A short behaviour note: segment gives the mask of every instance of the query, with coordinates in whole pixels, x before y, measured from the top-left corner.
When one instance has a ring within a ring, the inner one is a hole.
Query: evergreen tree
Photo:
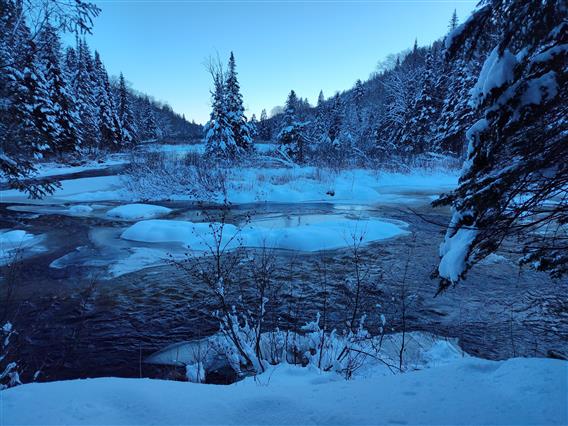
[[[51,147],[45,143],[42,131],[54,117],[50,115],[49,100],[43,75],[36,67],[35,53],[36,49],[27,26],[21,18],[22,14],[21,3],[10,0],[0,0],[0,63],[4,64],[0,77],[0,171],[11,187],[26,191],[32,197],[37,198],[52,192],[56,185],[48,182],[25,181],[35,170],[34,162],[50,151]]]
[[[47,23],[40,34],[38,42],[43,46],[37,58],[38,66],[42,73],[45,80],[49,103],[46,107],[50,109],[53,120],[46,124],[44,135],[48,144],[52,146],[56,152],[74,152],[80,147],[80,135],[77,127],[78,117],[60,61],[61,51],[59,36],[52,25]]]
[[[450,32],[456,29],[458,25],[459,22],[456,9],[454,9],[454,11],[450,20],[448,27]]]
[[[79,120],[79,128],[84,147],[91,150],[98,147],[100,136],[98,122],[97,90],[92,57],[86,42],[78,39],[76,49],[76,64],[74,77],[72,78],[73,86]]]
[[[426,152],[431,145],[437,125],[436,125],[440,110],[440,97],[436,85],[437,79],[433,67],[433,62],[432,53],[427,53],[426,62],[421,80],[421,89],[412,106],[412,110],[411,118],[407,120],[401,130],[400,137],[404,152],[408,154],[420,154]]]
[[[472,100],[478,120],[467,131],[469,146],[458,188],[436,204],[452,204],[453,215],[440,251],[441,259],[438,270],[442,289],[460,280],[471,266],[499,248],[505,238],[515,236],[524,254],[521,262],[558,277],[568,273],[568,258],[566,228],[568,221],[568,201],[566,187],[568,180],[568,146],[566,134],[566,101],[568,94],[566,74],[568,31],[566,2],[559,0],[547,0],[540,2],[529,0],[485,0],[460,30],[447,41],[449,55],[454,58],[461,49],[472,51],[479,46],[479,38],[491,30],[490,25],[498,26],[499,39],[484,64],[472,92]]]
[[[328,133],[329,138],[333,144],[338,144],[339,142],[338,138],[340,133],[343,121],[344,115],[344,110],[343,103],[338,93],[335,95],[331,115],[331,123],[329,128]]]
[[[205,154],[210,157],[220,159],[234,159],[242,153],[242,148],[237,145],[233,131],[232,123],[228,115],[227,109],[226,82],[221,65],[210,65],[210,72],[213,79],[214,88],[212,92],[212,108],[209,121],[205,127],[205,136],[204,140],[205,148]]]
[[[122,133],[121,137],[122,143],[128,145],[137,142],[137,132],[135,127],[133,114],[131,110],[128,92],[123,74],[120,73],[119,81],[118,100],[118,116]]]
[[[277,137],[278,142],[280,146],[280,152],[292,160],[300,163],[305,160],[306,152],[307,139],[305,135],[305,123],[298,122],[297,115],[298,99],[294,90],[292,90],[287,98],[284,115],[283,126]]]
[[[320,90],[318,97],[317,105],[318,107],[323,105],[325,101],[325,96],[324,98],[323,90]]]
[[[355,106],[357,121],[360,126],[362,122],[362,114],[363,100],[365,92],[363,85],[359,78],[356,82],[353,93],[353,101]]]
[[[147,96],[144,101],[144,113],[143,130],[144,128],[143,134],[146,139],[155,139],[158,135],[158,131],[156,123],[155,116],[151,102]]]
[[[442,75],[447,76],[448,80],[439,120],[439,125],[435,139],[435,150],[442,153],[451,153],[461,155],[464,149],[466,140],[465,135],[467,128],[472,124],[473,110],[469,101],[469,93],[475,82],[474,74],[475,64],[468,63],[462,59],[458,59],[447,64],[447,71]]]
[[[257,137],[258,135],[258,121],[255,114],[252,114],[251,118],[248,124],[250,124],[249,125],[251,136],[253,139]]]
[[[97,102],[99,109],[99,117],[98,121],[99,127],[101,147],[112,150],[117,151],[122,148],[122,132],[111,89],[107,73],[98,53],[95,51],[94,69],[96,74],[97,84]]]
[[[226,84],[226,99],[227,119],[232,129],[236,145],[243,151],[247,151],[251,149],[253,143],[251,135],[251,130],[244,114],[243,102],[237,77],[236,64],[233,52],[231,52],[229,60]]]
[[[270,141],[272,137],[272,133],[270,124],[266,110],[267,109],[263,109],[261,112],[259,124],[258,129],[258,135],[260,140],[266,141]]]
[[[329,135],[328,111],[327,111],[325,103],[325,99],[321,89],[318,98],[318,103],[316,109],[316,116],[313,128],[314,128],[313,140],[319,145],[325,144],[330,142]]]

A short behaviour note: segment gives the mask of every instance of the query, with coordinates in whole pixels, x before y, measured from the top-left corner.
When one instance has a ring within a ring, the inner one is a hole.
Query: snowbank
[[[372,218],[356,220],[337,215],[328,215],[325,220],[310,222],[308,215],[302,223],[303,216],[298,216],[298,221],[291,225],[283,224],[278,226],[269,221],[255,221],[241,229],[231,224],[225,224],[223,231],[223,243],[229,243],[228,249],[233,249],[241,245],[247,247],[265,247],[305,251],[314,251],[335,249],[345,247],[353,244],[353,237],[358,238],[362,235],[364,243],[391,238],[406,233],[404,229],[405,224],[401,222],[387,222]],[[213,246],[213,230],[219,227],[219,223],[194,223],[186,221],[166,220],[147,220],[136,223],[124,231],[120,237],[127,240],[150,243],[181,243],[196,251],[204,251]]]
[[[127,204],[112,209],[107,212],[108,217],[116,218],[126,220],[132,220],[151,219],[169,214],[172,210],[168,208],[156,205],[142,204]]]
[[[443,366],[402,374],[350,381],[339,379],[337,375],[321,373],[313,369],[281,365],[254,379],[250,378],[229,386],[208,385],[144,379],[105,378],[22,385],[2,392],[1,410],[4,423],[14,425],[51,425],[68,424],[79,425],[112,424],[116,425],[175,424],[473,424],[568,424],[568,412],[566,408],[568,363],[559,360],[522,358],[496,362],[472,358],[466,358]]]
[[[364,169],[346,170],[338,173],[312,167],[296,167],[291,169],[283,168],[250,168],[236,170],[228,176],[228,198],[232,203],[271,202],[291,203],[296,202],[331,202],[381,204],[405,204],[428,203],[431,195],[448,191],[456,186],[458,178],[457,172],[429,173],[418,171],[409,174],[380,172]]]
[[[40,204],[52,204],[68,202],[84,202],[129,199],[130,195],[125,192],[119,176],[102,176],[100,177],[70,179],[61,181],[61,187],[56,190],[53,194],[40,200],[29,199],[26,193],[13,189],[11,190],[0,191],[0,202],[5,203]]]

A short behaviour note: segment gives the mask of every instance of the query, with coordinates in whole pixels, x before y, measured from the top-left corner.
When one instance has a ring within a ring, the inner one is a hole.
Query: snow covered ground
[[[123,165],[129,162],[127,154],[114,154],[103,160],[86,162],[80,165],[74,166],[58,163],[43,163],[38,166],[36,172],[32,177],[41,177],[60,176],[88,171],[105,169],[114,166]]]
[[[316,369],[296,367],[285,364],[278,366],[259,376],[229,386],[209,385],[145,379],[104,378],[23,385],[0,393],[0,423],[12,425],[71,425],[222,424],[394,424],[459,425],[463,424],[520,425],[568,425],[567,390],[568,363],[560,360],[519,358],[496,362],[473,358],[462,358],[443,365],[406,373],[346,381],[331,373],[322,373]]]
[[[259,202],[283,202],[287,203],[320,202],[362,203],[371,205],[382,204],[406,204],[427,203],[431,201],[432,196],[451,189],[456,186],[458,175],[451,172],[428,173],[420,171],[410,174],[386,173],[362,169],[350,170],[337,173],[319,170],[312,167],[284,168],[271,169],[267,168],[256,168],[234,169],[229,171],[227,196],[229,201],[236,204]],[[172,193],[162,177],[156,176],[160,186],[138,193],[128,191],[125,186],[126,177],[116,176],[100,176],[65,180],[61,181],[62,187],[56,190],[54,194],[41,200],[30,200],[25,193],[14,190],[0,191],[0,202],[5,203],[36,204],[50,204],[76,202],[124,201],[129,202],[143,200],[193,200],[197,198],[188,193]],[[201,201],[219,201],[222,197],[218,194],[208,194],[196,197]]]

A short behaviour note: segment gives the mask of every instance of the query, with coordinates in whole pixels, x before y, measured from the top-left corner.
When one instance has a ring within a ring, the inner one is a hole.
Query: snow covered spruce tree
[[[83,147],[88,150],[94,150],[98,148],[99,140],[99,135],[98,120],[99,108],[97,102],[97,92],[98,88],[96,85],[97,81],[92,56],[88,46],[85,40],[77,40],[76,53],[76,66],[71,80],[73,86],[77,109],[79,117],[79,127],[82,137]]]
[[[233,52],[231,52],[228,64],[227,78],[225,87],[226,95],[226,100],[227,118],[232,129],[236,145],[244,152],[250,151],[253,147],[253,143],[250,126],[244,114],[243,100],[240,91],[240,86],[237,77],[236,64]]]
[[[329,136],[329,114],[325,102],[325,98],[323,92],[321,89],[318,98],[318,102],[316,108],[316,114],[313,126],[313,130],[312,139],[314,141],[315,149],[318,150],[325,146],[329,146],[331,143]]]
[[[253,140],[258,136],[258,121],[255,114],[252,114],[251,118],[248,122],[248,123],[250,130],[251,138],[252,136]]]
[[[122,138],[123,134],[116,108],[107,72],[100,58],[99,53],[95,51],[95,58],[94,65],[97,82],[97,101],[99,108],[99,117],[98,121],[99,125],[101,147],[111,150],[116,151],[120,150],[122,146]]]
[[[130,105],[129,96],[124,77],[120,72],[118,94],[118,116],[120,123],[121,133],[121,140],[123,145],[131,145],[137,142],[138,138],[133,115]]]
[[[143,139],[149,140],[154,139],[158,136],[158,130],[156,122],[155,115],[153,110],[152,105],[148,97],[146,97],[143,102],[144,108],[143,106],[142,129],[141,134]]]
[[[496,25],[501,36],[485,61],[471,96],[479,119],[467,132],[469,144],[466,160],[457,190],[439,199],[436,204],[452,204],[453,215],[440,251],[441,258],[437,273],[441,277],[441,290],[462,279],[471,266],[499,248],[507,237],[517,236],[523,251],[522,263],[559,277],[568,272],[568,191],[568,133],[566,125],[567,74],[568,10],[563,0],[485,0],[465,23],[457,27],[447,39],[448,54],[455,55],[461,50],[473,51],[479,38],[492,25]]]
[[[286,102],[282,128],[277,136],[277,140],[279,144],[279,152],[288,160],[300,163],[304,162],[306,158],[306,150],[308,142],[305,133],[305,123],[298,121],[296,113],[298,104],[298,98],[294,90],[291,90]]]
[[[0,172],[7,180],[10,186],[25,191],[32,197],[38,198],[53,191],[54,187],[52,183],[24,180],[35,172],[35,161],[52,151],[52,147],[44,141],[43,134],[52,130],[52,124],[56,119],[51,115],[53,111],[50,107],[46,81],[41,70],[37,65],[36,54],[37,48],[31,38],[29,29],[22,19],[21,4],[10,0],[1,0],[0,5],[0,61],[1,65],[0,74]]]
[[[234,159],[242,154],[242,148],[237,145],[235,137],[227,109],[226,82],[223,67],[219,60],[215,61],[211,60],[208,65],[208,70],[213,80],[212,101],[212,108],[209,121],[205,126],[205,136],[204,140],[206,157],[218,159]]]
[[[39,36],[38,43],[44,47],[38,52],[38,67],[41,71],[45,79],[47,96],[49,113],[53,119],[49,123],[50,128],[45,131],[43,135],[47,144],[51,146],[56,153],[68,153],[77,151],[81,144],[78,126],[79,119],[65,76],[60,59],[61,49],[59,37],[54,27],[47,22]]]
[[[268,119],[268,115],[267,114],[266,109],[262,109],[260,117],[260,120],[258,124],[258,136],[260,140],[265,141],[270,141],[272,137],[272,132],[271,125]]]
[[[428,151],[430,142],[433,139],[437,120],[440,110],[440,98],[437,84],[438,80],[434,68],[434,59],[430,51],[426,57],[425,65],[420,80],[421,84],[417,95],[412,104],[411,111],[401,130],[400,139],[405,153],[413,155],[421,154]]]

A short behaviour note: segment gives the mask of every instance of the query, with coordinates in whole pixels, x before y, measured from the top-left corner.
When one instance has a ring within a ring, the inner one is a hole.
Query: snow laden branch
[[[475,108],[478,119],[467,131],[468,149],[459,187],[435,204],[452,204],[453,215],[440,251],[439,275],[442,289],[461,280],[473,265],[498,249],[507,238],[518,238],[522,256],[520,262],[558,278],[568,273],[568,162],[568,147],[565,121],[568,84],[566,77],[567,10],[562,1],[549,0],[541,4],[529,0],[500,2],[487,0],[466,23],[457,29],[449,46],[449,54],[456,56],[460,49],[471,52],[483,37],[495,24],[501,35],[485,61],[472,92],[471,104]]]

